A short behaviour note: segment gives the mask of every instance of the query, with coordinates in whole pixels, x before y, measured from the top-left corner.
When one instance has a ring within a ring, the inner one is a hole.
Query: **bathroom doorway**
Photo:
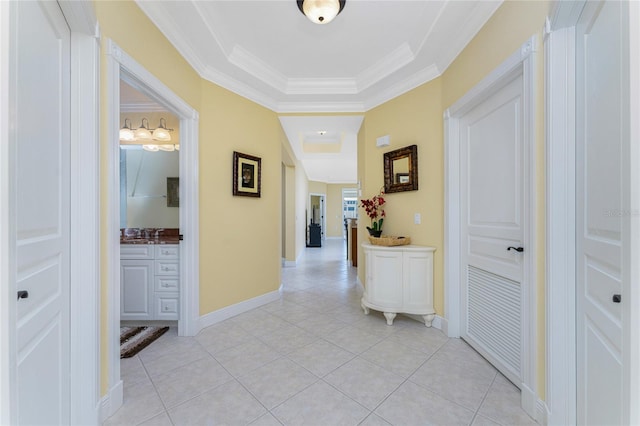
[[[179,197],[179,230],[180,234],[178,261],[172,260],[177,269],[167,272],[178,273],[179,299],[174,309],[178,312],[178,336],[194,336],[199,330],[199,257],[198,146],[198,113],[111,40],[106,40],[107,62],[107,139],[109,143],[107,155],[107,170],[108,178],[105,202],[107,206],[106,235],[108,290],[107,298],[108,346],[108,397],[110,406],[107,415],[111,415],[122,405],[123,387],[120,371],[120,327],[121,285],[120,234],[121,220],[120,197],[120,149],[119,132],[121,128],[120,93],[121,80],[163,107],[178,118],[179,150],[179,185],[176,191]],[[178,253],[159,254],[171,257]],[[154,285],[163,282],[154,278]],[[152,125],[157,129],[160,123]]]

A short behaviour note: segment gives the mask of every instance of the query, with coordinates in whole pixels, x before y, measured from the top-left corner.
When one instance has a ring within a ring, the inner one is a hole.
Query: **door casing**
[[[103,420],[113,414],[123,403],[123,385],[120,375],[120,238],[120,176],[119,169],[120,83],[121,77],[135,88],[167,108],[180,119],[180,139],[181,143],[180,158],[180,231],[185,240],[181,242],[180,269],[180,295],[178,336],[194,336],[200,331],[199,310],[199,254],[198,125],[199,115],[197,111],[175,94],[163,83],[125,52],[112,40],[107,40],[108,127],[107,136],[109,142],[108,159],[108,206],[107,233],[109,289],[108,294],[108,313],[109,335],[108,339],[109,367],[109,375],[108,394],[103,404],[101,416]]]

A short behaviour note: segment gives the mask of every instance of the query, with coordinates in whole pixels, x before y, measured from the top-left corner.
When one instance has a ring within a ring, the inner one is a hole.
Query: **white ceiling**
[[[327,25],[315,25],[301,14],[294,0],[184,0],[174,1],[136,0],[139,6],[202,77],[277,112],[331,113],[364,112],[439,76],[443,72],[501,4],[502,0],[465,1],[461,0],[347,0],[344,11]],[[325,116],[282,117],[281,122],[295,154],[302,163],[310,180],[352,183],[356,181],[355,139],[363,117],[329,117]],[[341,152],[310,154],[310,138],[324,130],[330,136],[341,140]]]

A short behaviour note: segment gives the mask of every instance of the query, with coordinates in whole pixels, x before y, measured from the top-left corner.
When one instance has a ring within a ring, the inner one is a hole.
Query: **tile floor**
[[[387,326],[381,313],[363,314],[359,301],[363,292],[357,283],[356,270],[346,262],[343,240],[327,240],[323,248],[308,248],[297,267],[282,269],[283,290],[281,299],[202,330],[196,337],[178,337],[174,328],[136,356],[120,361],[124,384],[124,405],[104,425],[367,425],[509,425],[534,423],[519,406],[520,391],[463,341],[448,338],[440,331],[399,315],[392,326]]]

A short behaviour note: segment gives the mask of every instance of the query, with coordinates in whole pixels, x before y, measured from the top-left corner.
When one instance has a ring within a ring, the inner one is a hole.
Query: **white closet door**
[[[15,255],[15,273],[12,284],[22,297],[16,298],[15,380],[17,424],[69,424],[70,414],[69,316],[70,208],[70,31],[57,3],[24,1],[11,3],[10,89],[11,129],[10,140],[13,157],[10,214],[15,226],[10,243]]]
[[[576,129],[577,241],[576,260],[577,420],[577,424],[610,425],[624,424],[624,393],[623,327],[626,307],[628,313],[629,306],[624,297],[629,295],[628,262],[639,262],[628,258],[630,236],[625,230],[633,213],[629,211],[629,139],[628,104],[629,82],[625,69],[629,54],[625,50],[628,26],[627,2],[610,1],[606,2],[588,2],[576,28],[577,44],[577,100]]]
[[[522,382],[521,358],[523,349],[522,338],[523,283],[524,257],[524,233],[526,217],[524,205],[526,187],[524,182],[523,109],[522,102],[523,80],[521,75],[516,75],[508,84],[497,90],[460,119],[461,181],[461,211],[462,283],[461,312],[463,312],[461,336],[488,359],[519,387]]]

